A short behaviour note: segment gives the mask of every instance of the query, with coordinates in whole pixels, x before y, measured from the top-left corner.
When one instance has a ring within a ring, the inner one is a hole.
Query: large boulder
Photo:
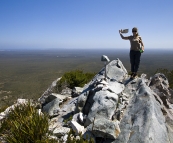
[[[89,111],[88,115],[86,119],[85,126],[87,126],[93,122],[94,118],[98,119],[101,118],[112,119],[113,114],[116,109],[118,101],[118,95],[114,93],[112,93],[108,91],[101,91],[103,90],[100,91],[95,93],[94,97],[93,98],[93,104],[89,107],[91,107]]]
[[[120,123],[120,128],[121,132],[119,136],[114,142],[117,143],[131,142],[136,143],[142,142],[145,143],[169,143],[170,141],[169,136],[167,132],[167,128],[165,122],[165,118],[162,111],[161,107],[159,103],[155,98],[153,91],[148,87],[142,79],[138,79],[139,81],[138,87],[136,90],[135,94],[130,99],[129,105],[124,113],[123,117]]]
[[[43,100],[42,98],[42,104],[43,108],[42,106],[42,111],[48,113],[49,116],[57,116],[60,109],[59,105],[62,104],[62,103],[65,99],[66,101],[68,97],[71,97],[68,95],[64,95],[53,93],[50,94],[50,95]]]
[[[106,67],[106,74],[109,79],[114,79],[118,81],[122,81],[123,80],[127,73],[127,71],[120,60],[118,59],[116,60],[114,60],[109,63]]]

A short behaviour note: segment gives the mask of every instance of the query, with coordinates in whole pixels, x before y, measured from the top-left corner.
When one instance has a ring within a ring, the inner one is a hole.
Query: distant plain
[[[99,72],[104,65],[101,61],[101,55],[107,55],[111,61],[112,60],[119,58],[122,62],[127,70],[130,71],[129,50],[111,49],[89,49],[55,49],[48,50],[0,50],[0,106],[10,105],[18,98],[25,98],[30,99],[32,98],[37,100],[50,85],[54,80],[63,75],[63,73],[71,70],[80,69],[86,72]],[[172,65],[173,57],[173,50],[152,50],[147,50],[142,54],[140,67],[139,70],[139,74],[143,73],[147,74],[148,78],[154,74],[158,68],[166,68],[173,71],[173,63]]]

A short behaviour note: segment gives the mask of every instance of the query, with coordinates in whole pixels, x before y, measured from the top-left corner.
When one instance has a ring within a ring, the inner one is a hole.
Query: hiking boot
[[[130,75],[130,78],[133,78],[134,74],[133,71]]]
[[[137,78],[138,74],[137,76],[137,73],[134,73],[133,76],[133,78]]]

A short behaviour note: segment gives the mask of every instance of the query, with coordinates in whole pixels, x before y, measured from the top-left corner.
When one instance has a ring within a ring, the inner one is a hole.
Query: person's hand
[[[144,46],[142,46],[142,50],[144,51]]]
[[[119,34],[122,34],[121,31],[122,33],[122,28],[120,31],[119,29]]]
[[[141,49],[140,52],[141,53],[145,52]]]

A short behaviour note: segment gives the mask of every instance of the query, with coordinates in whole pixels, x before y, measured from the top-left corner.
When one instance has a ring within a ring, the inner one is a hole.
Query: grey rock
[[[41,96],[38,100],[41,104],[44,104],[45,103],[45,99],[51,94],[53,90],[56,85],[57,81],[58,81],[62,78],[56,78],[58,79],[54,80],[50,86],[49,88],[48,86],[48,88]]]
[[[150,86],[154,85],[159,88],[160,86],[160,90],[167,89],[169,88],[169,84],[168,80],[165,75],[161,73],[159,73],[155,74],[152,78],[149,86]]]
[[[99,119],[97,118],[101,118],[112,119],[112,117],[116,108],[116,106],[118,102],[118,95],[114,93],[112,93],[108,91],[101,91],[103,90],[100,91],[95,93],[94,97],[93,95],[93,100],[94,102],[89,111],[88,115],[86,119],[85,126],[87,126],[93,122],[94,118]]]
[[[42,111],[48,113],[49,116],[54,116],[58,115],[59,109],[60,109],[59,106],[59,100],[60,99],[56,98],[44,106],[43,107]]]
[[[66,99],[69,97],[71,97],[71,95],[64,95],[55,93],[51,93],[51,94],[44,99],[44,101],[42,98],[42,106],[44,106],[55,99],[58,98],[60,103],[61,103]]]
[[[170,103],[173,104],[173,90],[171,89],[169,90],[171,95],[170,99]]]
[[[76,140],[80,140],[80,136],[76,136]]]
[[[89,141],[90,140],[92,139],[94,142],[95,143],[96,143],[95,136],[90,132],[92,131],[86,130],[83,135],[83,137],[84,139]]]
[[[69,97],[70,97],[72,96],[67,94],[65,95],[53,93],[51,93],[51,96],[56,96],[54,97],[58,98],[62,101],[63,101]]]
[[[109,89],[112,93],[113,92],[117,94],[121,93],[124,89],[125,87],[123,86],[125,85],[120,83],[116,81],[112,82],[111,80],[108,85],[108,91]]]
[[[61,123],[56,121],[57,120],[51,119],[53,120],[49,121],[49,131],[52,131],[52,133],[54,129],[55,131],[55,128],[58,128],[62,126],[62,124]]]
[[[84,123],[84,116],[82,112],[78,112],[80,113],[77,113],[73,115],[73,119],[72,120],[77,122],[81,125],[85,124]]]
[[[84,117],[83,113],[80,112],[75,114],[74,113],[72,121],[76,121],[78,123],[83,126],[84,124]]]
[[[68,136],[67,134],[61,137],[61,138],[63,142],[64,143],[66,143]]]
[[[78,117],[79,113],[75,113],[77,114],[74,114],[72,120],[78,122],[79,122]]]
[[[87,134],[90,138],[92,137],[98,142],[97,137],[101,138],[102,142],[107,143],[173,143],[173,90],[169,89],[169,83],[164,74],[158,73],[148,80],[145,74],[143,74],[139,77],[132,80],[130,78],[127,74],[127,72],[122,63],[119,59],[112,61],[106,65],[106,67],[102,68],[89,83],[85,85],[82,91],[79,96],[72,99],[68,102],[58,109],[57,117],[55,117],[50,121],[57,121],[52,125],[50,127],[51,130],[55,129],[59,126],[65,126],[69,127],[69,124],[65,124],[64,121],[69,119],[70,116],[73,116],[72,125],[77,134],[82,130],[83,136],[85,139]],[[59,98],[54,96],[51,100],[47,101],[47,97],[44,96],[45,106],[53,101]],[[105,75],[108,77],[105,80]],[[78,131],[77,126],[80,126]],[[67,136],[64,133],[63,137]]]
[[[69,116],[73,116],[75,113],[77,101],[77,97],[75,98],[73,98],[69,100],[66,104],[62,105],[63,106],[59,109],[58,116],[53,119],[58,120],[56,121],[61,122],[63,125],[63,121],[66,120],[67,120],[71,117]]]
[[[45,101],[44,105],[52,101],[57,98],[58,94],[51,93],[45,100]],[[58,98],[61,103],[63,101],[59,98]]]
[[[70,128],[60,126],[60,127],[55,128],[53,131],[53,135],[59,137],[61,137],[69,133],[70,132]]]
[[[127,73],[127,71],[120,60],[118,59],[116,60],[114,60],[109,63],[106,67],[107,78],[108,77],[110,79],[114,79],[118,81],[122,81],[126,75]]]
[[[104,118],[100,119],[98,119],[94,120],[94,123],[89,125],[87,128],[87,130],[88,130],[93,133],[95,137],[99,137],[106,138],[115,139],[119,136],[120,132],[119,123],[118,121],[114,122],[115,121],[108,120]]]
[[[83,89],[82,87],[74,87],[72,90],[72,97],[76,97],[80,95],[82,93]]]
[[[164,74],[158,73],[153,76],[149,85],[155,92],[157,92],[156,89],[160,92],[162,92],[166,95],[169,95],[170,97],[170,93],[168,89],[169,88],[169,84],[168,80]]]
[[[14,110],[16,106],[27,104],[29,102],[31,102],[32,105],[32,100],[24,99],[17,99],[16,103],[6,108],[5,111],[0,113],[0,121],[7,117],[8,117],[8,114],[12,111],[10,110]]]
[[[49,136],[49,139],[57,140],[59,139],[55,136]]]
[[[88,88],[84,90],[78,98],[77,101],[76,112],[82,112],[83,108],[85,105],[86,101],[87,101],[90,89],[91,88]]]
[[[171,91],[170,92],[168,88],[169,88],[169,83],[165,75],[160,73],[155,74],[151,79],[151,83],[150,81],[149,87],[157,94],[158,94],[163,102],[164,106],[165,105],[168,109],[171,102],[172,104]]]
[[[139,85],[138,89],[134,95],[130,100],[130,102],[128,106],[120,123],[120,128],[121,132],[119,136],[115,141],[115,143],[121,143],[130,142],[137,143],[141,142],[146,143],[169,143],[169,138],[167,133],[167,129],[165,123],[165,119],[162,113],[161,109],[160,104],[156,101],[152,91],[151,90],[148,86],[147,87],[144,80],[139,79]]]
[[[80,112],[78,116],[79,121],[82,123],[84,123],[84,116],[82,112]]]
[[[72,120],[71,122],[71,126],[76,135],[79,135],[81,132],[83,135],[84,131],[85,133],[84,126],[82,126],[78,123],[76,121]]]
[[[73,90],[67,87],[61,91],[61,94],[64,95],[71,95],[72,91]]]
[[[106,72],[104,68],[94,77],[92,81],[85,86],[83,91],[79,97],[78,100],[76,113],[77,112],[83,111],[85,115],[87,113],[89,109],[87,108],[88,106],[86,105],[88,101],[92,102],[92,98],[89,98],[94,95],[97,90],[101,90],[103,87],[106,91],[107,89],[110,90],[110,91],[118,94],[119,93],[124,89],[124,85],[119,83],[118,82],[123,80],[127,73],[127,72],[122,63],[119,59],[111,61],[107,66],[106,64]],[[114,79],[114,82],[105,82],[104,79],[104,72],[108,73],[107,74],[107,77],[110,79]],[[96,85],[100,85],[98,84],[107,85],[108,85],[108,87],[105,89],[105,87],[99,86]],[[113,88],[114,86],[118,88]],[[95,87],[97,86],[97,88]],[[84,108],[86,109],[83,109]]]

